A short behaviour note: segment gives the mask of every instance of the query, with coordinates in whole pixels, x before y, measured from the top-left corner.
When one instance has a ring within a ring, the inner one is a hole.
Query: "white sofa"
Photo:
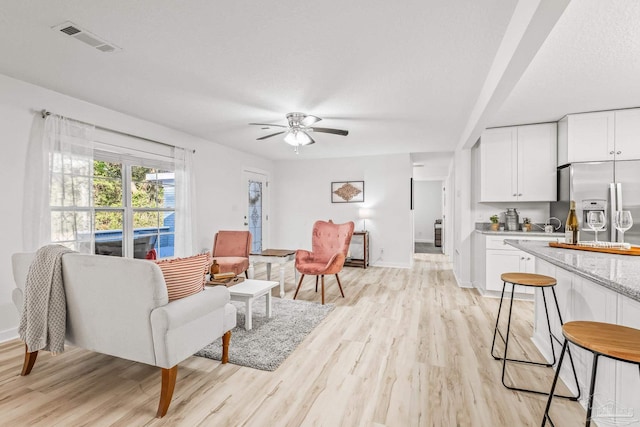
[[[62,260],[63,276],[67,306],[66,343],[89,350],[155,366],[162,368],[162,388],[156,417],[163,417],[168,410],[176,380],[178,364],[218,338],[223,337],[223,351],[222,364],[227,362],[230,331],[236,324],[236,309],[230,302],[229,291],[224,287],[213,287],[191,296],[170,302],[162,272],[154,262],[116,257],[70,253],[64,255]],[[24,287],[29,266],[36,253],[17,253],[12,256],[13,272],[17,288],[13,291],[13,301],[21,313],[24,296]],[[22,375],[29,375],[37,356],[37,352],[29,353],[25,351],[25,357]]]

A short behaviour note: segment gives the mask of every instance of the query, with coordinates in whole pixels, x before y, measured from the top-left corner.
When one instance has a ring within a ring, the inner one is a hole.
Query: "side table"
[[[358,256],[347,258],[343,266],[357,267],[361,267],[366,269],[369,265],[369,235],[368,231],[354,231],[349,250],[350,253],[357,253]]]
[[[266,249],[259,253],[253,253],[249,255],[250,264],[248,270],[249,278],[253,279],[255,271],[254,266],[254,262],[265,262],[267,265],[267,280],[270,280],[271,276],[271,264],[275,263],[280,265],[280,274],[279,278],[280,290],[280,297],[283,298],[285,294],[284,284],[285,282],[285,266],[286,262],[291,261],[295,259],[295,250],[281,249]],[[294,273],[295,281],[297,284],[298,278],[298,273],[294,266]]]

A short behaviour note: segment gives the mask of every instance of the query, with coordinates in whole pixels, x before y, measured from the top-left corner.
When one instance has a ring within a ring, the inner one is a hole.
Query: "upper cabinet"
[[[640,159],[640,109],[630,109],[626,110],[608,111],[568,115],[561,120],[558,125],[558,166],[575,162],[581,162],[615,160],[631,160]]]
[[[556,163],[557,129],[555,122],[542,124],[489,129],[482,133],[480,149],[481,195],[481,202],[544,201],[555,201],[557,197],[556,192]]]
[[[621,110],[615,112],[615,160],[636,160],[640,159],[640,108],[635,109]]]

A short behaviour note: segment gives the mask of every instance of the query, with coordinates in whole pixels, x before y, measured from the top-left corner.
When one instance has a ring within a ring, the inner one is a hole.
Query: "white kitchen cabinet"
[[[480,264],[474,273],[475,281],[474,285],[484,295],[499,296],[502,289],[503,283],[499,276],[506,272],[521,272],[534,273],[536,264],[535,257],[505,243],[505,239],[517,239],[541,241],[557,241],[559,236],[526,235],[529,233],[520,233],[516,234],[508,233],[501,235],[476,233],[477,240],[473,250],[479,252],[473,256]],[[534,288],[520,286],[515,289],[517,294],[534,294]],[[506,291],[511,293],[511,286],[507,284]]]
[[[481,201],[517,201],[517,132],[514,127],[488,129],[482,134],[480,147],[481,165]]]
[[[568,115],[559,122],[558,129],[558,166],[576,162],[604,161],[613,160],[635,160],[640,159],[640,109],[632,109],[576,114]]]
[[[561,125],[560,129],[568,133],[565,138],[564,136],[559,137],[559,141],[567,144],[566,149],[562,148],[559,151],[559,165],[570,163],[594,161],[613,160],[614,151],[614,127],[615,117],[613,111],[605,111],[603,112],[598,112],[569,115],[561,120],[566,122],[566,126]],[[566,153],[565,159],[562,153]]]
[[[503,283],[501,279],[501,275],[506,272],[535,273],[535,257],[506,244],[503,237],[489,236],[486,243],[486,265],[485,290],[502,292]],[[534,288],[528,287],[520,286],[516,288],[516,293],[529,294],[534,294]],[[505,292],[511,292],[512,285],[507,284]]]
[[[557,132],[555,123],[541,124],[489,129],[482,133],[480,149],[481,157],[481,202],[535,201],[556,201],[556,160]]]
[[[527,262],[527,254],[518,250],[502,250],[488,249],[486,256],[486,290],[491,291],[502,291],[503,283],[500,277],[504,272],[533,272],[532,268],[533,262],[531,261]],[[532,288],[526,287],[517,287],[515,292],[522,293],[527,293],[532,294]],[[511,292],[511,285],[507,285],[505,292]],[[533,259],[532,255],[528,255],[529,259]]]
[[[640,108],[635,109],[621,110],[615,112],[615,160],[635,160],[640,159]]]

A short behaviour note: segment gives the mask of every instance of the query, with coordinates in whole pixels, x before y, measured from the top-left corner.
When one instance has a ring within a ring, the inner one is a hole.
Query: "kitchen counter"
[[[557,232],[551,233],[547,233],[543,231],[533,231],[529,232],[517,231],[500,231],[484,230],[480,230],[476,229],[475,231],[482,234],[487,235],[498,235],[505,236],[505,238],[516,238],[529,236],[548,237],[564,239],[564,233]]]
[[[509,240],[504,241],[508,244],[565,270],[578,275],[636,301],[640,301],[640,257],[634,256],[609,254],[603,253],[548,247],[549,243],[523,240]]]

